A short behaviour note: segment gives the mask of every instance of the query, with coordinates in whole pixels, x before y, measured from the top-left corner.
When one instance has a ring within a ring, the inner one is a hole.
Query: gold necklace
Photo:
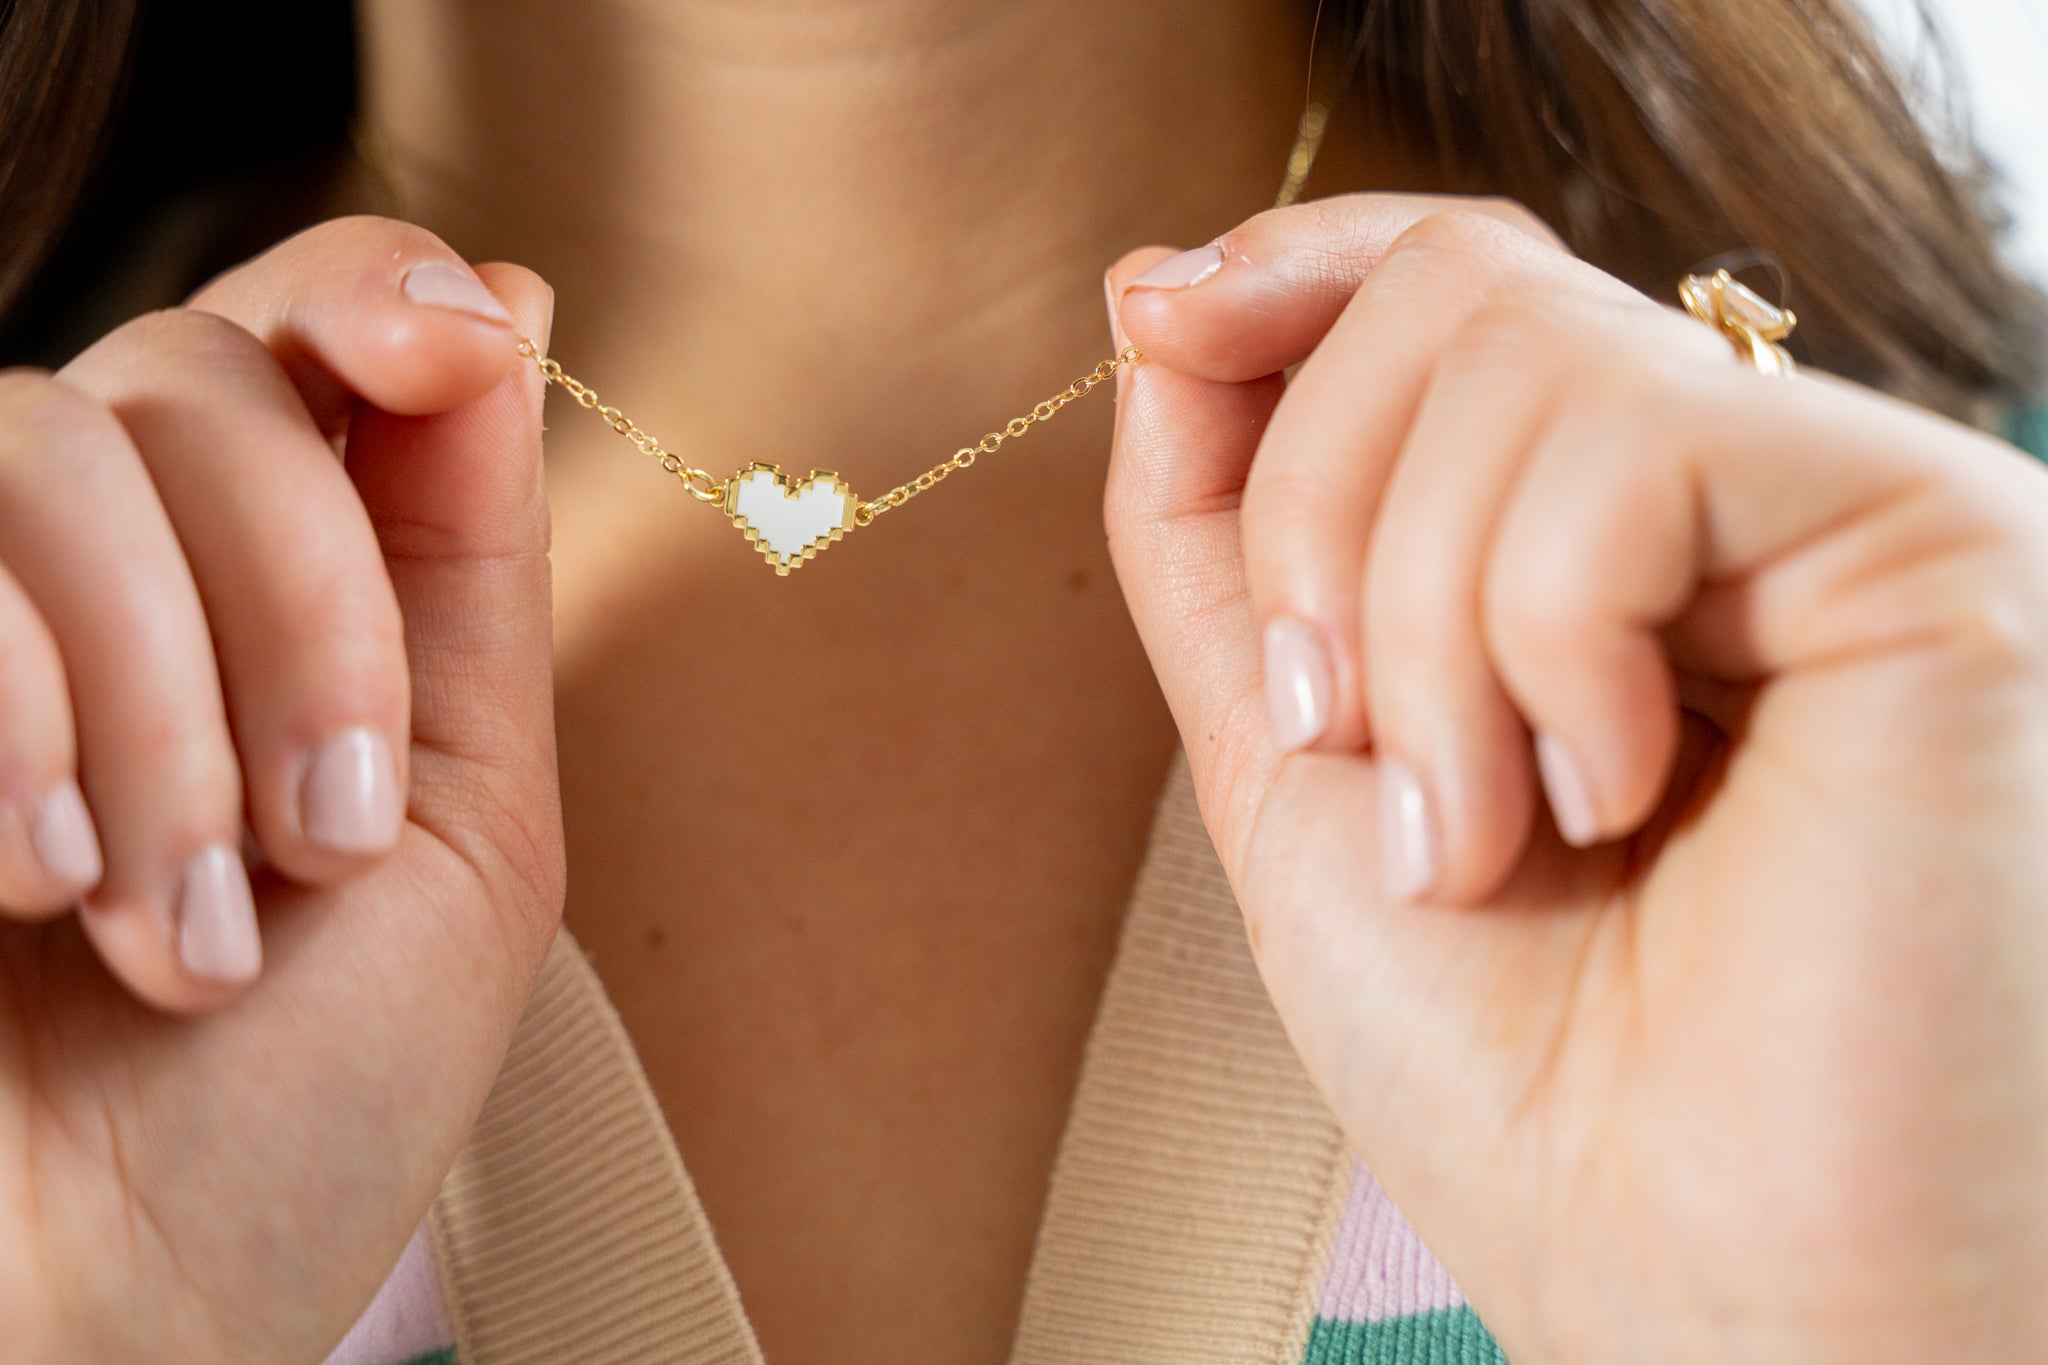
[[[618,434],[677,478],[690,498],[719,508],[779,576],[787,576],[854,529],[869,526],[881,515],[928,491],[956,471],[964,470],[1113,378],[1119,369],[1142,359],[1135,347],[1126,347],[1033,408],[908,481],[871,500],[859,498],[836,471],[816,469],[797,479],[772,463],[754,461],[723,480],[686,462],[562,367],[529,338],[519,338],[518,353],[536,364],[546,383],[560,388],[580,406],[595,413]],[[1311,98],[1300,120],[1275,206],[1296,202],[1328,127],[1329,107]],[[386,146],[366,128],[358,127],[355,139],[359,155],[401,217],[409,217]]]
[[[1141,358],[1134,347],[1125,348],[1035,407],[909,481],[872,500],[859,499],[836,471],[815,469],[796,479],[774,464],[756,461],[722,480],[685,462],[614,407],[604,404],[590,387],[571,376],[527,338],[519,339],[518,352],[536,363],[546,382],[559,387],[581,406],[594,412],[616,432],[678,478],[690,497],[719,508],[780,576],[786,576],[853,529],[870,525],[877,517],[937,485],[955,471],[965,469],[1112,378],[1118,369]]]

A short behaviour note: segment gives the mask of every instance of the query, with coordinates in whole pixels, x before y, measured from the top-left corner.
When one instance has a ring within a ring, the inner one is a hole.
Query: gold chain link
[[[961,448],[951,457],[878,498],[856,504],[854,522],[865,527],[883,512],[900,506],[944,480],[951,472],[971,467],[980,456],[995,453],[1007,440],[1024,435],[1033,425],[1046,421],[1061,409],[1112,378],[1120,368],[1141,358],[1135,347],[1127,347],[1116,356],[1099,362],[1090,372],[998,430],[986,433],[976,445]],[[544,355],[532,340],[521,337],[518,346],[519,354],[534,361],[546,381],[561,388],[582,407],[592,410],[616,432],[645,453],[656,458],[664,470],[677,476],[690,496],[707,503],[722,503],[726,493],[725,483],[704,470],[689,466],[615,407],[604,404],[593,389],[566,373],[557,361]]]
[[[615,407],[604,404],[594,390],[566,373],[557,361],[544,355],[532,340],[521,337],[518,346],[519,354],[534,361],[547,382],[562,388],[582,407],[592,410],[616,432],[645,453],[655,458],[664,470],[676,476],[690,496],[705,503],[722,503],[726,492],[724,483],[706,471],[690,466],[669,451]]]
[[[856,502],[852,518],[856,525],[867,526],[882,513],[902,505],[946,479],[953,472],[970,468],[980,456],[993,454],[1007,441],[1019,437],[1115,376],[1119,369],[1142,359],[1136,348],[1127,346],[1054,395],[911,480],[870,501]],[[690,496],[702,502],[723,506],[728,490],[726,481],[685,462],[615,407],[604,403],[593,389],[567,373],[531,339],[520,337],[517,352],[535,363],[546,382],[562,389],[580,406],[593,411],[617,433],[676,476]],[[1329,124],[1328,106],[1311,101],[1301,119],[1276,206],[1295,202],[1304,184]],[[356,143],[362,160],[382,184],[396,214],[409,218],[387,147],[366,128],[357,128]]]
[[[1142,359],[1136,348],[1128,346],[1044,401],[919,475],[874,499],[856,503],[853,523],[866,527],[884,512],[900,506],[937,485],[955,471],[970,468],[981,456],[994,454],[1008,440],[1018,438],[1110,379],[1124,366]],[[529,339],[520,338],[518,352],[536,363],[546,382],[564,389],[580,406],[593,411],[615,431],[676,476],[693,499],[721,505],[727,493],[726,483],[704,470],[689,466],[615,407],[604,404],[591,388],[573,377]],[[1326,105],[1312,101],[1302,116],[1276,206],[1290,204],[1298,198],[1328,127],[1330,111]]]
[[[944,480],[954,471],[970,468],[980,456],[994,454],[1007,440],[1023,436],[1032,426],[1048,420],[1062,408],[1092,391],[1095,387],[1112,379],[1119,368],[1140,358],[1135,347],[1127,347],[1116,356],[1099,362],[1089,373],[1071,382],[1065,389],[1038,404],[1027,413],[1013,419],[1002,428],[985,434],[977,444],[961,448],[953,456],[878,498],[861,503],[855,510],[855,523],[865,526],[884,512],[900,506]]]

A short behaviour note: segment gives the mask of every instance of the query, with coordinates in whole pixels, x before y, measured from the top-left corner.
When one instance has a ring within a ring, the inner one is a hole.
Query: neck
[[[1284,161],[1301,97],[1307,38],[1297,0],[1161,0],[1110,8],[1082,0],[586,0],[573,6],[535,0],[364,0],[367,118],[388,144],[412,215],[473,256],[515,258],[541,271],[559,290],[555,349],[616,388],[645,379],[705,396],[783,394],[798,375],[808,396],[849,416],[925,405],[943,388],[968,401],[1035,397],[1107,346],[1098,319],[1098,273],[1116,254],[1143,241],[1198,242],[1267,203]],[[1001,414],[977,407],[976,432]]]
[[[473,259],[513,259],[539,270],[558,291],[552,353],[690,461],[721,475],[758,458],[794,471],[834,467],[864,496],[881,493],[1031,406],[1109,352],[1099,274],[1121,252],[1142,243],[1198,244],[1271,202],[1301,106],[1309,36],[1301,0],[1156,0],[1107,8],[1087,0],[492,0],[361,0],[367,123],[386,144],[408,213]],[[903,553],[831,558],[805,571],[872,594],[957,560],[963,541],[996,569],[1099,557],[1101,474],[1112,412],[1106,397],[1067,411],[1009,458],[873,531]],[[559,411],[548,438],[559,617],[572,656],[577,622],[658,563],[662,576],[769,575],[597,422]]]

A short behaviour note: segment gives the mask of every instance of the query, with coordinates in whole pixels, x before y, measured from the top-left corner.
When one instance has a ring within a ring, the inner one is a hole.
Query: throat
[[[1108,8],[1082,0],[595,0],[568,6],[536,0],[363,0],[365,118],[388,147],[410,214],[471,257],[513,259],[540,271],[558,290],[553,350],[576,372],[664,435],[735,449],[721,476],[757,456],[796,470],[837,466],[859,490],[889,486],[928,463],[925,433],[950,450],[1107,355],[1099,282],[1103,267],[1132,245],[1200,242],[1270,203],[1300,109],[1307,36],[1300,0],[1167,0]],[[783,451],[851,438],[879,449],[869,466]]]

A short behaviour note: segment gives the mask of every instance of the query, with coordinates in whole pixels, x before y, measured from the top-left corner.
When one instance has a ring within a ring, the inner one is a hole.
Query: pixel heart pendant
[[[1129,346],[1032,408],[871,502],[860,500],[834,471],[815,470],[795,481],[776,465],[755,461],[723,481],[686,461],[565,370],[532,339],[520,337],[516,351],[538,367],[543,383],[561,389],[581,408],[594,412],[618,435],[677,479],[691,499],[721,509],[779,576],[786,576],[853,528],[870,525],[881,513],[897,508],[1028,431],[1115,377],[1120,369],[1143,358]]]
[[[780,576],[786,576],[855,526],[859,501],[836,472],[815,469],[801,479],[793,480],[775,465],[755,462],[726,480],[722,509]]]

